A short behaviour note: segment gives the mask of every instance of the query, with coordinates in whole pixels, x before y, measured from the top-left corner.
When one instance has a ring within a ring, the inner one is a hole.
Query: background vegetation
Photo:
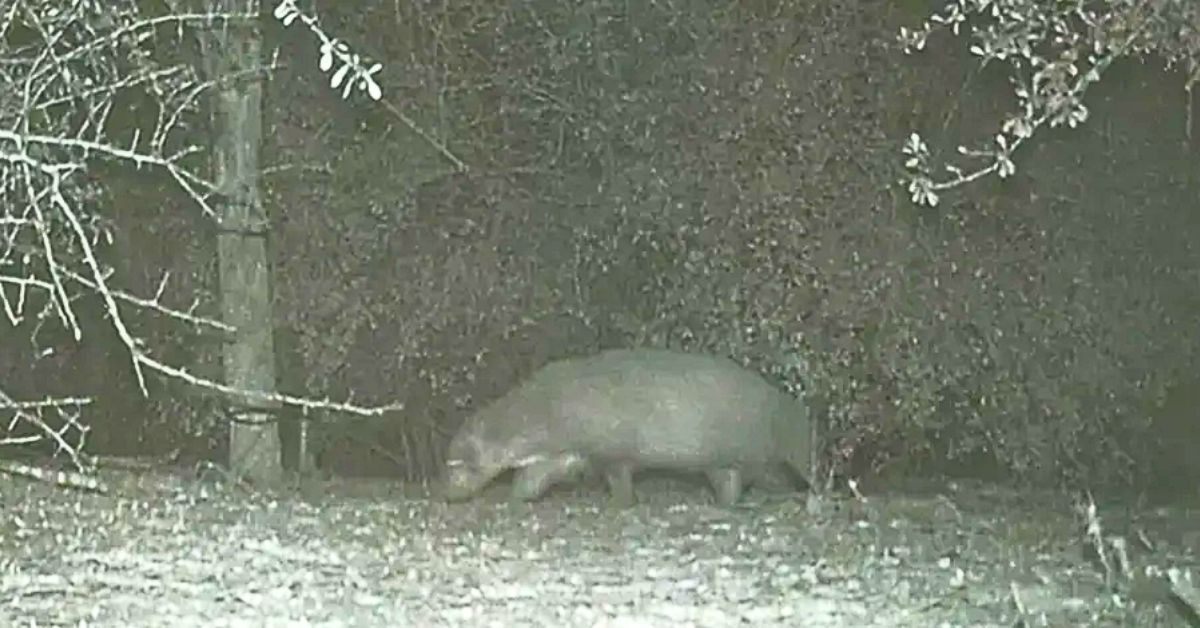
[[[315,68],[317,51],[304,32],[268,28],[284,65],[270,75],[268,127],[277,331],[286,386],[292,393],[407,404],[378,422],[325,417],[323,464],[338,473],[385,473],[420,479],[436,469],[446,435],[465,415],[547,361],[617,346],[660,346],[730,355],[770,374],[820,409],[831,460],[852,474],[935,470],[1046,483],[1127,486],[1146,491],[1194,486],[1200,467],[1190,449],[1200,443],[1195,419],[1197,300],[1197,142],[1189,137],[1186,69],[1119,60],[1087,95],[1091,118],[1079,128],[1046,130],[1015,155],[1017,174],[943,192],[936,208],[913,204],[904,186],[900,145],[913,130],[943,149],[990,134],[1014,102],[1005,68],[984,66],[947,33],[934,34],[938,53],[905,57],[895,34],[926,19],[926,8],[901,3],[693,2],[680,4],[535,0],[522,3],[333,3],[321,6],[321,23],[383,63],[384,107],[343,101]],[[121,187],[108,186],[119,238],[109,253],[130,291],[152,294],[156,273],[168,267],[184,278],[167,298],[211,304],[212,268],[194,212],[158,184],[126,174]],[[210,448],[217,417],[191,397],[159,395],[143,403],[130,383],[114,384],[110,369],[91,391],[103,400],[91,417],[101,450]],[[139,332],[181,363],[205,362],[204,342],[146,324]],[[0,381],[18,390],[35,390],[26,354],[4,353]],[[52,368],[91,374],[120,358],[99,339],[90,354]]]

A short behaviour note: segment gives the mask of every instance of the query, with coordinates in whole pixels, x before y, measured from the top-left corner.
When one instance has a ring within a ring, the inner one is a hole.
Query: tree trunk
[[[221,298],[224,321],[237,329],[222,348],[226,383],[238,389],[273,392],[276,388],[267,242],[268,223],[262,204],[259,185],[262,102],[261,37],[258,0],[208,0],[208,10],[218,13],[255,17],[214,20],[205,35],[203,51],[210,78],[217,82],[212,99],[213,177],[221,196],[218,247]],[[258,484],[275,484],[282,478],[281,449],[275,407],[255,399],[231,399],[234,409],[230,435],[229,464],[233,472]]]

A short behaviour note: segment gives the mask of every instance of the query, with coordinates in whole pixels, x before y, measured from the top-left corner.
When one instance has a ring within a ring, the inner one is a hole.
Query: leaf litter
[[[585,486],[560,491],[535,504],[510,504],[497,489],[472,502],[446,505],[423,489],[386,481],[341,479],[306,485],[302,490],[255,492],[230,484],[197,481],[171,471],[108,472],[106,494],[87,493],[0,475],[0,625],[13,626],[586,626],[590,627],[863,626],[1188,626],[1186,596],[1200,546],[1199,509],[1182,505],[1154,509],[1116,504],[1092,513],[1112,528],[1090,535],[1069,497],[978,484],[947,482],[902,483],[863,497],[823,497],[815,509],[798,494],[751,491],[737,508],[716,508],[702,486],[654,478],[638,483],[639,505],[625,510],[609,508],[601,488]],[[1092,539],[1134,539],[1120,574],[1087,546]],[[1172,567],[1177,590],[1162,573]]]

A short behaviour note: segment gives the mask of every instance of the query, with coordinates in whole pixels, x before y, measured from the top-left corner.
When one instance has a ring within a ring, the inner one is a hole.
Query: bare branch
[[[325,410],[362,416],[380,416],[387,412],[403,410],[405,406],[401,402],[379,406],[362,406],[346,402],[337,402],[326,399],[317,400],[278,393],[240,389],[215,381],[193,375],[185,370],[167,365],[140,352],[135,357],[142,365],[170,377],[204,389],[215,391],[231,397],[238,397],[262,404],[278,404],[296,406],[307,411],[318,410]]]
[[[8,2],[0,13],[0,201],[0,303],[11,328],[25,323],[37,357],[55,354],[55,346],[39,347],[39,333],[56,323],[81,342],[85,327],[76,313],[74,302],[86,294],[100,297],[107,323],[115,330],[131,362],[142,394],[147,396],[146,370],[227,396],[264,403],[373,416],[402,407],[398,405],[376,407],[243,390],[194,375],[157,359],[131,324],[133,311],[154,314],[189,326],[230,334],[237,332],[231,325],[196,314],[198,301],[185,306],[166,302],[169,273],[164,273],[152,296],[136,296],[112,283],[115,273],[103,254],[113,238],[102,186],[87,176],[97,162],[161,171],[193,201],[207,219],[217,221],[215,184],[202,173],[208,164],[193,125],[201,112],[201,98],[220,81],[239,79],[237,75],[206,81],[189,60],[176,53],[189,28],[260,19],[253,14],[179,12],[150,16],[135,0],[114,0],[97,13],[93,3],[72,3],[53,11],[42,11],[36,3]],[[91,400],[75,397],[20,402],[0,392],[0,412],[11,412],[0,446],[49,442],[81,469],[87,430],[79,411]],[[322,35],[322,67],[333,72],[333,86],[346,94],[355,86],[377,100],[382,93],[374,77],[382,67],[365,61],[341,43]],[[243,70],[248,76],[270,70],[268,66]],[[305,21],[316,33],[315,20]]]
[[[965,185],[992,174],[1005,178],[1013,174],[1016,168],[1012,155],[1040,130],[1065,125],[1075,127],[1086,122],[1089,112],[1083,101],[1089,88],[1100,80],[1115,60],[1132,56],[1159,55],[1169,66],[1183,62],[1190,73],[1184,88],[1189,91],[1200,66],[1200,8],[1194,3],[1175,3],[1164,0],[1142,0],[1131,2],[1045,4],[1026,0],[1003,3],[955,0],[915,30],[901,29],[899,39],[906,53],[924,49],[930,35],[938,29],[948,29],[958,36],[965,30],[974,42],[969,51],[981,59],[981,64],[1000,62],[1010,66],[1018,110],[1007,117],[991,140],[980,148],[957,147],[958,155],[983,163],[969,170],[949,162],[944,167],[949,176],[942,178],[933,174],[928,151],[919,135],[913,134],[904,145],[906,175],[904,182],[915,204],[937,205],[940,191]]]

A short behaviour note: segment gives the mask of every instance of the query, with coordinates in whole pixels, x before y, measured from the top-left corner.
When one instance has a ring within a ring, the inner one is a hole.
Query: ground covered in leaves
[[[640,505],[627,511],[607,508],[601,490],[587,487],[558,493],[537,504],[510,504],[494,494],[466,504],[443,504],[423,491],[385,482],[335,481],[271,495],[174,472],[120,472],[105,476],[106,493],[86,493],[0,474],[0,626],[247,626],[980,626],[1127,626],[1188,626],[1154,569],[1170,567],[1197,573],[1200,532],[1195,505],[1164,508],[1109,507],[1098,511],[1106,536],[1128,538],[1133,575],[1105,579],[1103,567],[1087,553],[1083,524],[1065,495],[1021,493],[988,486],[933,482],[880,489],[862,500],[829,496],[808,509],[798,496],[751,492],[737,509],[716,509],[702,487],[665,479],[638,483]]]

